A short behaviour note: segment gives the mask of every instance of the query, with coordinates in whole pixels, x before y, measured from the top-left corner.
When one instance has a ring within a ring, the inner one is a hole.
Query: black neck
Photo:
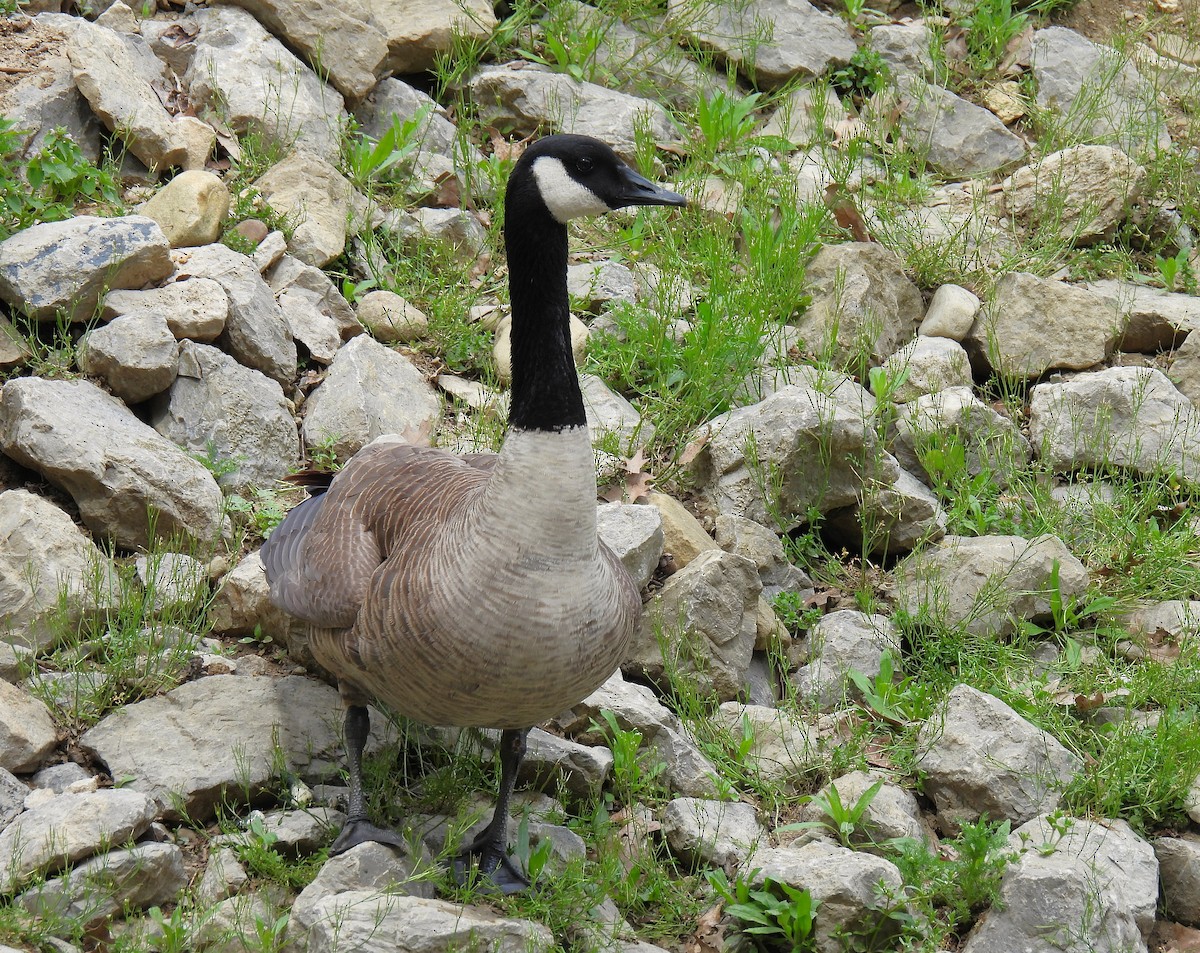
[[[551,431],[585,424],[584,407],[571,348],[566,274],[568,245],[566,227],[552,217],[539,196],[526,191],[510,192],[506,208],[505,232],[512,316],[511,339],[512,388],[509,421],[511,427]]]

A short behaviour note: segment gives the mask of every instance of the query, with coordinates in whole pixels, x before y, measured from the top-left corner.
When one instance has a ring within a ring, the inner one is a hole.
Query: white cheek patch
[[[593,192],[570,176],[560,159],[544,155],[533,163],[532,171],[542,198],[553,217],[562,224],[576,217],[600,215],[610,211],[610,207]]]

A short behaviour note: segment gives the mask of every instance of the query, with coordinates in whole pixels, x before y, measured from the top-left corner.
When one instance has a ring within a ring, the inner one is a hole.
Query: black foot
[[[481,853],[469,849],[456,856],[452,863],[452,874],[455,881],[461,888],[473,884],[483,893],[509,895],[525,891],[531,886],[531,882],[507,853],[499,855],[485,848]]]
[[[407,841],[396,832],[378,827],[365,820],[349,820],[345,825],[329,850],[329,856],[337,856],[362,843],[374,842],[399,848],[406,851],[408,847]]]

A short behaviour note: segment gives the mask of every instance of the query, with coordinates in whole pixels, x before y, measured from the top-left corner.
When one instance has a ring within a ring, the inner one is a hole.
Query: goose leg
[[[472,864],[476,867],[480,875],[505,895],[528,889],[530,882],[507,853],[508,808],[515,785],[517,773],[526,749],[527,729],[507,729],[502,732],[500,745],[501,763],[501,777],[499,794],[491,821],[478,837],[455,858],[453,868],[455,880],[462,886],[470,880]]]
[[[403,838],[396,832],[377,827],[370,822],[366,810],[362,774],[362,755],[369,732],[369,711],[364,705],[352,705],[347,708],[344,725],[345,742],[348,762],[350,791],[347,820],[342,830],[330,849],[330,856],[336,856],[362,843],[375,842],[406,849],[407,845]]]

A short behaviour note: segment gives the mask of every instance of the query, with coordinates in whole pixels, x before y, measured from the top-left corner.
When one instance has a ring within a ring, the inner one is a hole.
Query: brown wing
[[[348,628],[353,624],[373,574],[400,542],[421,524],[444,521],[478,493],[487,480],[495,460],[475,454],[468,460],[439,449],[397,443],[372,446],[356,455],[333,480],[327,493],[308,499],[289,512],[264,545],[262,555],[273,603],[291,614],[324,628]]]

